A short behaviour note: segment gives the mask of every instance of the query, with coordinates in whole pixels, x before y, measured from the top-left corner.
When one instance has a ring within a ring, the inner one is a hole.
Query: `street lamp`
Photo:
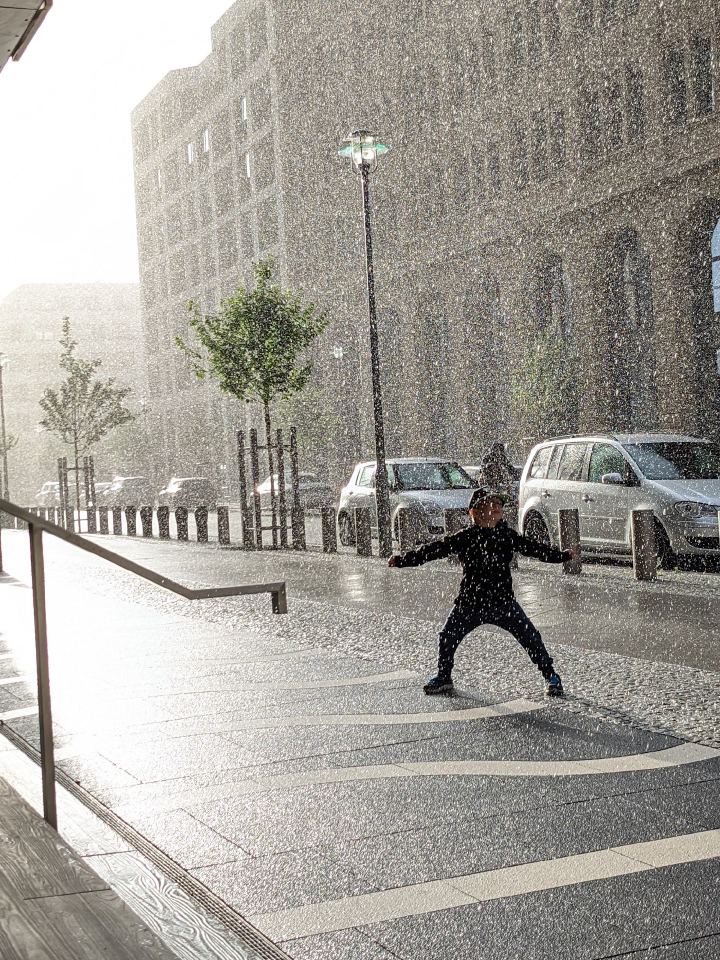
[[[5,420],[3,386],[3,371],[9,362],[9,358],[4,354],[0,352],[0,441],[2,445],[2,492],[4,500],[9,500],[8,462],[7,455],[8,451]]]
[[[375,298],[369,194],[369,175],[376,167],[378,158],[388,152],[390,148],[381,142],[368,130],[357,130],[350,134],[339,151],[339,156],[351,159],[354,170],[360,174],[364,219],[371,363],[376,461],[376,501],[380,557],[389,557],[392,552],[392,541],[382,405],[377,325]]]

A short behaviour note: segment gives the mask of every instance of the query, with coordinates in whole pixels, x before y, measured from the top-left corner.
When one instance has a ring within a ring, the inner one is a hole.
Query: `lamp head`
[[[352,159],[354,169],[359,170],[364,166],[373,171],[377,164],[377,159],[389,151],[390,147],[380,141],[368,130],[355,130],[343,141],[345,145],[338,150],[339,156]]]

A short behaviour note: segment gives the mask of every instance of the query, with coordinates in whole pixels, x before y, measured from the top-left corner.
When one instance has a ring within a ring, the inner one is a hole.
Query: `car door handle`
[[[583,494],[581,499],[585,502],[587,503],[592,502],[594,502],[594,498],[593,498],[587,494]]]

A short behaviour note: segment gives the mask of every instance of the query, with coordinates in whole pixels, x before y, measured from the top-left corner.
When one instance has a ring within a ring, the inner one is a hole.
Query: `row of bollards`
[[[631,512],[631,541],[634,573],[636,580],[651,581],[657,577],[657,548],[653,510],[636,509]],[[577,551],[577,556],[563,563],[564,572],[571,575],[582,574],[582,560],[580,550],[580,518],[578,509],[563,509],[558,511],[558,521],[560,549]],[[401,553],[416,547],[420,541],[422,528],[422,517],[411,508],[401,508],[397,513],[395,536]],[[372,528],[371,512],[369,508],[355,508],[353,514],[356,553],[360,556],[372,556]],[[336,553],[338,549],[336,510],[332,507],[323,507],[321,512],[322,546],[324,553]],[[458,532],[470,523],[465,509],[447,509],[444,518],[446,535]],[[517,512],[508,513],[508,523],[514,528],[517,524]],[[518,566],[515,559],[512,566]]]

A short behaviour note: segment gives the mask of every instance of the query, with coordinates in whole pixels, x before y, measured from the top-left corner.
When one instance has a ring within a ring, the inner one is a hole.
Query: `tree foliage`
[[[197,302],[189,301],[190,325],[198,341],[198,347],[192,347],[181,337],[176,337],[176,343],[185,353],[197,377],[204,380],[208,375],[216,380],[221,390],[240,400],[248,402],[259,400],[267,410],[272,402],[280,398],[287,398],[303,390],[312,371],[312,362],[302,355],[329,323],[328,315],[318,311],[313,303],[304,305],[299,294],[283,290],[271,280],[275,262],[268,257],[254,265],[255,284],[253,288],[239,286],[234,294],[221,302],[218,313],[203,315]]]
[[[578,359],[573,347],[552,328],[548,328],[538,334],[534,341],[530,343],[519,366],[512,371],[510,386],[510,395],[512,414],[520,429],[530,436],[536,438],[561,434],[575,429],[578,399]]]
[[[131,392],[131,388],[116,385],[115,378],[103,380],[95,376],[102,364],[101,360],[86,360],[76,356],[77,342],[72,339],[69,318],[65,317],[63,322],[59,365],[67,376],[57,389],[47,388],[39,402],[45,417],[40,422],[46,429],[59,435],[64,444],[73,444],[76,456],[83,454],[112,430],[133,420],[135,416],[123,406],[123,401]]]

